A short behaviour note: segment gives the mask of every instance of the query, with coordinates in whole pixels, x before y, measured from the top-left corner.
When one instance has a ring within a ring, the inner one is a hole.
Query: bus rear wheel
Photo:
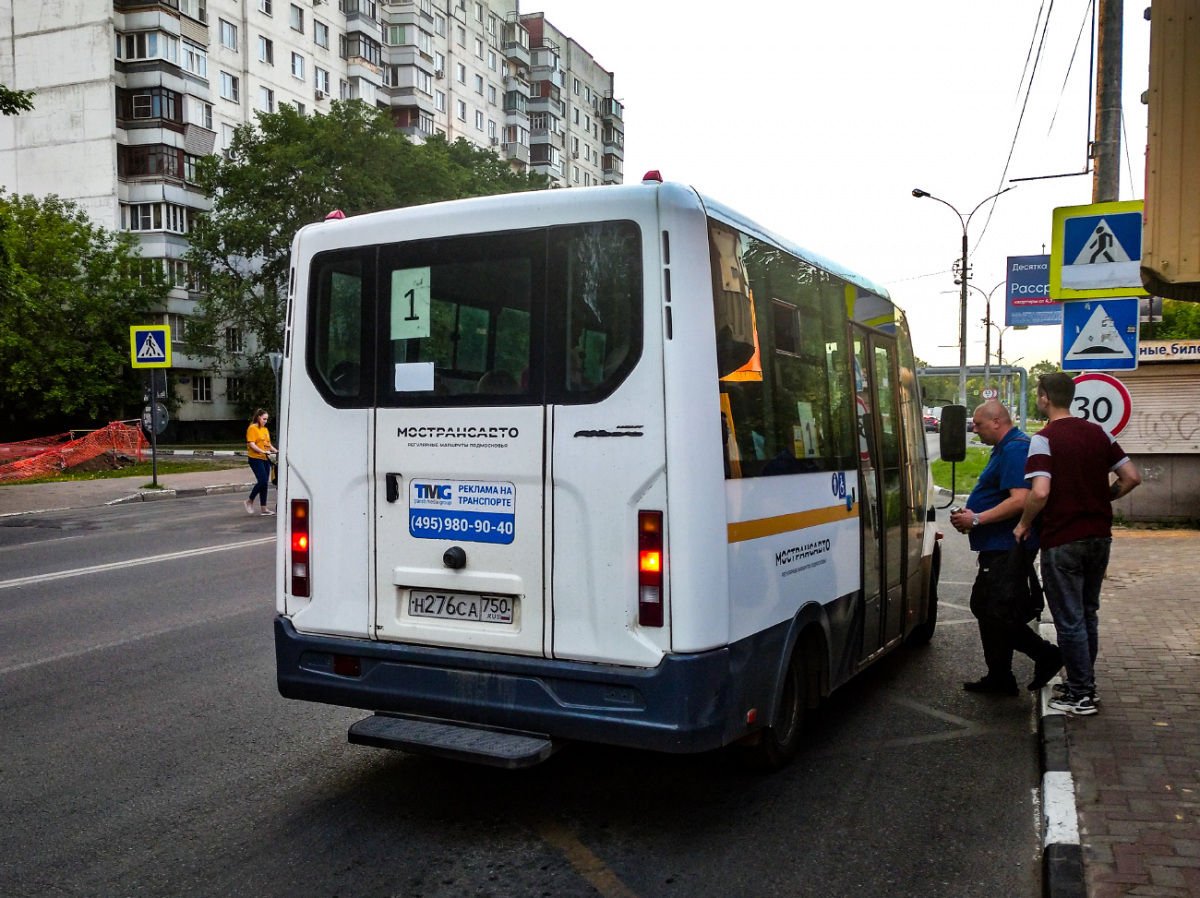
[[[811,697],[819,686],[816,672],[809,662],[811,655],[798,646],[791,657],[783,682],[773,724],[752,735],[737,745],[741,762],[754,769],[765,771],[777,771],[787,767],[799,751]]]

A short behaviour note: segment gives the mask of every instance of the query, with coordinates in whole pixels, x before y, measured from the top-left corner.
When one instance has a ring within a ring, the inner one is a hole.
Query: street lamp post
[[[985,327],[985,389],[990,388],[990,328],[995,325],[991,318],[990,308],[992,295],[1000,287],[1005,285],[1006,281],[1002,281],[985,293],[981,288],[970,285],[972,289],[984,296],[986,300],[984,321]]]
[[[969,271],[968,266],[968,229],[971,218],[985,203],[1014,188],[1008,187],[984,199],[964,218],[957,208],[948,202],[921,189],[912,189],[912,195],[917,198],[931,198],[951,209],[957,216],[962,227],[962,241],[959,284],[961,288],[960,295],[960,325],[959,344],[960,350],[959,383],[959,404],[966,406],[967,334],[967,304]]]

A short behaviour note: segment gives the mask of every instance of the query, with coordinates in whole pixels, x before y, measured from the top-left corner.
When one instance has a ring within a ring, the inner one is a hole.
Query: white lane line
[[[233,618],[253,613],[258,614],[262,613],[262,609],[257,607],[234,611],[224,615],[212,616],[116,640],[18,664],[7,667],[0,668],[0,676],[6,675],[75,658],[93,653],[123,646],[198,626],[214,624]]]
[[[275,542],[276,536],[266,537],[207,547],[111,563],[4,581],[0,581],[0,589],[31,585],[79,576],[84,576],[113,570],[187,558],[231,550],[246,548]]]

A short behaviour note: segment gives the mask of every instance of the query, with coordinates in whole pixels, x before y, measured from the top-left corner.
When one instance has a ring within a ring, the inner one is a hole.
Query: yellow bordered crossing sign
[[[1054,208],[1049,276],[1049,296],[1056,301],[1098,299],[1148,295],[1142,286],[1140,271],[1142,247],[1143,201],[1127,201]]]
[[[133,368],[169,368],[171,364],[171,342],[169,325],[159,324],[155,325],[130,326],[131,354],[131,363]]]

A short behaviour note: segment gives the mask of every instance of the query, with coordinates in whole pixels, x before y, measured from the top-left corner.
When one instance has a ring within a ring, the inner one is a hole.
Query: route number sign
[[[1076,390],[1071,406],[1072,415],[1096,423],[1114,437],[1120,434],[1129,421],[1132,409],[1130,395],[1122,383],[1111,375],[1099,373],[1086,373],[1075,378]]]

